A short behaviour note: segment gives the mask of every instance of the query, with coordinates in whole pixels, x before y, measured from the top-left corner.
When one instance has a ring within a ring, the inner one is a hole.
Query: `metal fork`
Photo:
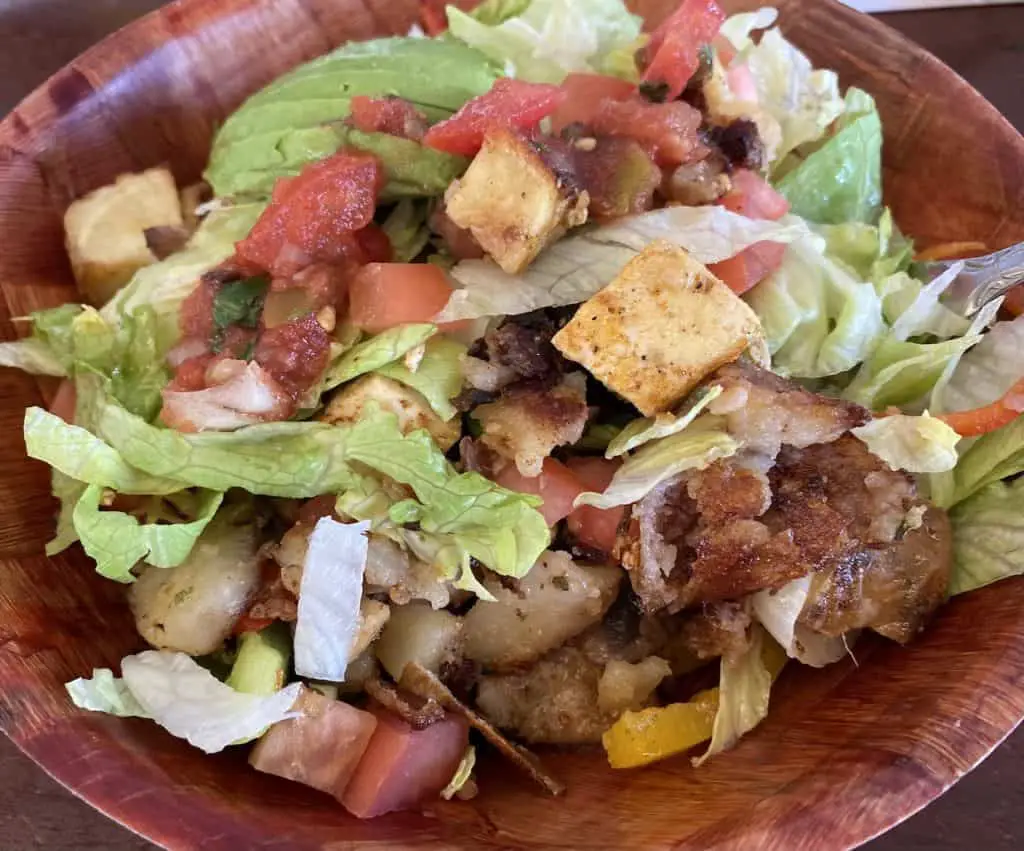
[[[943,303],[952,310],[968,318],[973,317],[982,307],[1007,293],[1016,285],[1024,282],[1024,241],[984,256],[960,260],[953,259],[925,263],[924,267],[929,280],[946,271],[956,263],[964,263],[963,268],[942,299]]]

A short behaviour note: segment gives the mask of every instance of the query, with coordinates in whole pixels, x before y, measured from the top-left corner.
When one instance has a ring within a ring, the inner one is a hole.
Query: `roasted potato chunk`
[[[79,288],[87,299],[97,305],[104,303],[142,267],[158,260],[147,243],[145,230],[157,228],[183,228],[183,219],[179,197],[173,176],[166,168],[154,168],[140,173],[120,175],[114,183],[96,190],[71,204],[65,214],[66,246]]]
[[[712,371],[738,358],[747,348],[762,349],[763,333],[758,319],[749,306],[682,249],[660,240],[650,245],[627,265],[615,280],[581,306],[572,320],[553,339],[553,344],[566,357],[581,364],[608,387],[632,403],[647,417],[670,409]]]
[[[517,274],[523,271],[545,246],[562,235],[566,229],[583,224],[587,218],[588,195],[577,188],[573,182],[546,163],[539,147],[508,129],[498,129],[488,134],[483,146],[462,178],[452,183],[445,196],[447,216],[458,226],[469,231],[483,249],[509,274]]]
[[[446,452],[460,437],[461,425],[457,417],[447,422],[438,417],[422,394],[392,379],[375,374],[370,374],[361,377],[342,388],[331,400],[319,419],[331,423],[353,423],[359,420],[366,405],[375,401],[383,410],[396,414],[401,432],[406,434],[419,429],[426,429],[441,449]]]

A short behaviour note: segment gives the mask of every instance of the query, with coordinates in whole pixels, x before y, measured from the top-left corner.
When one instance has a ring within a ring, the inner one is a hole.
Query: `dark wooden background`
[[[1024,846],[1024,829],[1018,817],[1024,809],[1024,729],[1015,734],[978,769],[922,813],[870,844],[869,851],[948,851],[978,848],[987,851],[1016,851]],[[0,114],[5,113],[47,76],[106,34],[161,4],[164,0],[0,0]],[[887,22],[943,59],[990,99],[1019,128],[1024,129],[1024,5],[1006,7],[903,13],[883,16]],[[0,735],[0,851],[25,851],[44,848],[53,851],[140,851],[155,848],[101,816],[56,784]]]

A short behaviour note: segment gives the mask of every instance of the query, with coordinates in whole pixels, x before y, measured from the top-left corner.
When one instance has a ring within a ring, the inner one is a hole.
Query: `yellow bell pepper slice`
[[[683,752],[711,738],[714,720],[718,708],[719,694],[718,687],[698,693],[690,702],[673,704],[663,707],[653,707],[636,712],[627,711],[603,734],[602,741],[612,768],[629,768],[642,766]]]

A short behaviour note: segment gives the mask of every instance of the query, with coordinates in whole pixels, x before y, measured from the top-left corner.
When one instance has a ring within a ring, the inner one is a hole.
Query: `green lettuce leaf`
[[[74,528],[73,515],[75,507],[88,486],[62,473],[57,469],[52,469],[52,493],[59,501],[60,505],[54,538],[47,543],[45,551],[48,556],[53,556],[63,551],[78,541],[78,535]]]
[[[764,30],[772,26],[778,20],[778,11],[771,7],[763,7],[753,12],[735,14],[728,17],[723,23],[719,32],[734,46],[737,51],[742,52],[754,47],[755,45],[751,37],[755,30]]]
[[[631,14],[620,0],[532,0],[514,14],[508,15],[514,8],[510,3],[501,9],[490,8],[482,15],[468,14],[451,5],[447,7],[449,31],[456,39],[474,47],[492,59],[504,65],[510,75],[534,82],[560,83],[570,72],[611,73],[623,71],[620,51],[635,44],[640,35],[641,19]],[[635,78],[635,64],[628,78]]]
[[[423,251],[430,239],[430,231],[426,224],[428,213],[428,204],[415,202],[409,199],[402,199],[391,211],[381,226],[390,241],[394,262],[405,263],[412,261]]]
[[[832,224],[854,221],[873,223],[880,217],[882,199],[881,168],[882,127],[875,103],[869,94],[851,87],[846,96],[844,113],[836,123],[833,134],[798,162],[791,160],[781,165],[776,188],[790,203],[792,213],[814,222]]]
[[[741,445],[718,427],[716,418],[698,418],[686,430],[645,445],[628,458],[616,472],[610,484],[603,493],[584,492],[575,499],[574,506],[591,505],[602,509],[631,504],[639,501],[661,483],[687,470],[703,469],[715,461],[735,454]]]
[[[390,177],[386,193],[391,196],[440,194],[454,175],[465,165],[465,160],[426,149],[414,141],[378,134],[359,133],[340,123],[348,116],[351,98],[356,95],[376,97],[396,95],[413,102],[432,122],[447,118],[470,99],[489,90],[499,73],[483,54],[453,39],[389,38],[347,44],[288,73],[248,99],[225,123],[215,138],[206,177],[218,196],[244,195],[268,197],[277,178],[297,174],[303,166],[332,154],[345,143],[379,154]]]
[[[511,18],[516,17],[524,13],[530,4],[531,0],[485,0],[468,13],[476,21],[487,26],[496,26]]]
[[[438,416],[447,421],[456,415],[457,411],[451,401],[461,391],[463,383],[461,360],[468,349],[464,344],[442,335],[436,335],[425,342],[422,357],[413,369],[402,361],[396,360],[377,370],[381,374],[413,388],[423,395]]]
[[[952,491],[939,494],[933,492],[933,499],[942,506],[947,508],[968,498],[990,485],[1024,472],[1024,415],[1020,415],[1011,423],[974,441],[962,455],[955,470]]]
[[[184,249],[161,261],[142,268],[132,278],[99,312],[110,325],[118,325],[138,308],[144,306],[154,310],[159,323],[159,337],[163,348],[169,348],[178,338],[178,316],[180,304],[194,289],[201,275],[234,254],[235,244],[246,236],[265,207],[263,202],[232,205],[209,212]]]
[[[860,280],[879,282],[910,269],[914,252],[913,243],[900,233],[895,225],[890,209],[885,209],[877,226],[861,222],[846,222],[841,224],[816,226],[815,231],[826,239],[826,252],[835,259],[845,263]]]
[[[826,241],[818,237],[809,237],[791,244],[778,271],[748,293],[745,298],[760,319],[772,354],[773,366],[780,374],[801,378],[817,378],[835,375],[848,371],[866,359],[880,343],[886,330],[882,314],[882,304],[873,286],[852,276],[846,265],[835,261],[825,251]]]
[[[51,347],[41,339],[30,337],[22,340],[0,343],[0,366],[15,368],[31,374],[61,377],[67,375],[67,370]]]
[[[396,326],[350,348],[330,367],[322,383],[322,387],[325,392],[364,374],[378,370],[397,360],[424,343],[437,332],[436,326],[428,323],[421,323]]]
[[[114,715],[120,717],[129,717],[150,718],[149,714],[134,697],[121,678],[116,678],[110,669],[94,669],[92,678],[79,678],[67,683],[65,687],[74,705],[82,709]]]
[[[149,718],[179,738],[208,753],[219,752],[230,745],[251,740],[261,735],[270,725],[293,716],[291,709],[299,695],[301,684],[295,683],[269,696],[241,693],[216,679],[212,674],[184,653],[150,650],[122,659],[122,679],[117,681],[109,669],[94,670],[92,680],[76,680],[66,686],[72,700],[79,708],[119,715]]]
[[[68,424],[60,418],[38,407],[31,407],[26,412],[24,423],[24,437],[29,457],[44,461],[63,475],[82,483],[111,489],[123,494],[167,494],[182,490],[189,486],[175,479],[149,475],[131,466],[115,449],[82,427]],[[125,410],[125,417],[140,423],[147,429],[154,428]],[[124,411],[115,403],[109,403],[111,407]]]
[[[922,399],[932,390],[949,361],[966,351],[980,340],[980,336],[972,335],[936,343],[918,343],[885,338],[860,368],[844,392],[844,397],[874,410],[882,410],[889,406],[903,406]]]
[[[609,441],[605,450],[605,457],[611,459],[633,450],[650,441],[671,436],[683,430],[715,399],[721,394],[722,388],[717,385],[697,390],[693,398],[679,414],[664,413],[652,418],[637,419],[628,424]]]
[[[186,560],[199,536],[207,526],[222,502],[223,492],[206,491],[196,495],[195,520],[178,523],[140,523],[136,517],[120,511],[101,510],[105,489],[97,485],[91,485],[86,488],[73,512],[74,527],[86,553],[96,562],[97,572],[108,578],[125,583],[134,581],[131,569],[142,560],[156,567],[164,568],[175,567]]]
[[[1024,478],[1018,478],[1009,483],[995,482],[956,507],[950,514],[953,527],[954,567],[950,580],[949,593],[953,595],[970,591],[1008,577],[1024,574]]]
[[[764,659],[765,631],[756,624],[752,629],[749,646],[738,658],[722,657],[720,665],[719,695],[718,708],[715,716],[711,741],[706,752],[693,762],[698,767],[715,755],[733,747],[741,737],[752,730],[767,716],[773,676]]]
[[[961,437],[943,421],[925,414],[919,417],[901,414],[875,419],[860,427],[852,429],[851,433],[867,445],[870,451],[883,460],[894,470],[904,470],[914,473],[938,473],[951,470],[956,466],[958,458],[956,447]]]
[[[734,256],[754,243],[766,240],[789,243],[809,235],[808,225],[793,216],[782,222],[750,219],[733,213],[718,205],[699,207],[675,206],[623,218],[611,223],[558,241],[550,246],[519,276],[506,273],[490,260],[465,260],[455,266],[450,275],[461,285],[435,319],[440,322],[504,315],[516,315],[545,307],[569,305],[586,301],[614,279],[625,265],[653,241],[663,239],[688,251],[696,261],[707,264],[719,262]]]

